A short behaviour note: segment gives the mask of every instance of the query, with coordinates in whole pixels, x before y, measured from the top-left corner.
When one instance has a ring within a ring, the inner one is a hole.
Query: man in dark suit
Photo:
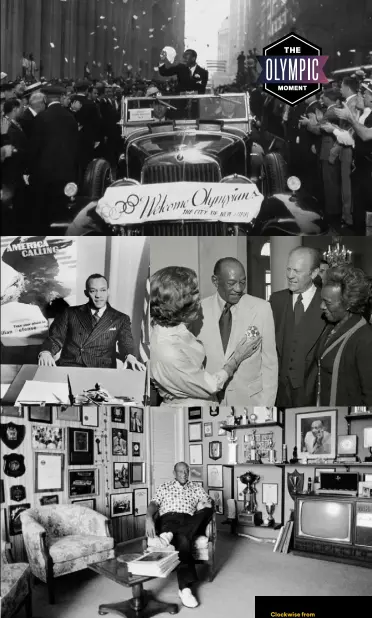
[[[290,252],[287,265],[287,273],[288,289],[273,293],[270,300],[273,312],[276,334],[276,341],[279,365],[279,381],[276,405],[282,407],[297,407],[316,404],[316,388],[317,366],[315,353],[317,344],[325,326],[320,307],[321,298],[319,289],[313,284],[319,272],[320,255],[315,249],[304,247],[298,247]]]
[[[64,214],[65,201],[64,188],[67,183],[77,181],[78,165],[78,142],[79,138],[78,125],[71,112],[61,105],[61,98],[65,92],[64,87],[50,86],[43,89],[47,103],[47,109],[36,116],[34,123],[34,127],[29,146],[29,167],[30,176],[29,181],[32,198],[33,224],[39,234],[49,231],[49,226],[51,222]]]
[[[196,62],[197,54],[193,49],[187,49],[183,55],[183,62],[178,64],[170,64],[165,51],[162,51],[160,55],[159,74],[164,77],[176,75],[178,80],[176,91],[178,94],[184,92],[195,91],[199,94],[205,94],[205,91],[209,76],[208,71],[199,66]]]
[[[45,96],[40,92],[35,92],[30,96],[28,105],[19,119],[19,123],[21,126],[27,138],[30,139],[34,128],[34,122],[37,115],[46,109]]]
[[[77,93],[78,99],[81,105],[80,109],[74,114],[79,126],[80,148],[79,164],[81,176],[85,170],[88,165],[95,157],[95,151],[99,144],[102,138],[101,116],[97,107],[96,103],[87,96],[91,83],[87,80],[81,80],[76,82],[75,88]]]
[[[130,317],[112,308],[108,302],[108,286],[106,278],[99,274],[94,274],[87,278],[85,294],[89,300],[87,304],[65,309],[51,324],[48,337],[43,344],[39,357],[39,364],[45,366],[56,366],[54,356],[61,351],[60,359],[57,363],[61,366],[70,366],[112,368],[116,368],[116,346],[118,345],[119,356],[124,363],[124,368],[131,367],[138,370],[145,370],[144,365],[137,360],[134,354],[135,350],[131,330]]]

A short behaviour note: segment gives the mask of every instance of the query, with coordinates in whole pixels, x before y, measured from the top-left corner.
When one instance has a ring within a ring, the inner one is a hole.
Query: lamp
[[[332,236],[332,243],[328,247],[327,252],[326,250],[323,254],[324,261],[325,259],[331,268],[337,266],[344,264],[352,264],[352,251],[347,249],[344,244],[342,244],[342,236]]]
[[[370,457],[366,457],[364,461],[372,463],[372,427],[366,427],[368,428],[364,428],[364,447],[370,449],[371,456]]]

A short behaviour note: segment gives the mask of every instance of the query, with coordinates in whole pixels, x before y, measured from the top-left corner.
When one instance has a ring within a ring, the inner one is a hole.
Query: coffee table
[[[95,572],[108,578],[124,586],[132,589],[132,598],[128,600],[117,603],[103,603],[99,605],[98,613],[102,616],[111,613],[127,618],[149,618],[161,613],[177,614],[179,609],[177,604],[173,603],[162,602],[154,598],[151,592],[144,590],[143,583],[156,578],[152,577],[133,575],[128,572],[127,565],[123,560],[131,560],[141,555],[142,551],[129,554],[128,549],[121,552],[120,547],[116,549],[116,557],[99,563],[90,564],[89,568]]]

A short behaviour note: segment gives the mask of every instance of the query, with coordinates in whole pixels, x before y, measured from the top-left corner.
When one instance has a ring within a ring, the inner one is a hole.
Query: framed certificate
[[[262,483],[262,502],[265,504],[278,504],[278,484],[274,483]]]
[[[148,503],[148,488],[140,488],[134,490],[134,516],[146,515]]]
[[[64,490],[64,453],[47,453],[35,452],[35,493],[47,492],[50,491],[59,492]]]
[[[192,422],[194,423],[189,423],[188,427],[189,433],[189,442],[200,442],[202,439],[202,422]]]
[[[81,415],[81,422],[83,426],[98,427],[99,423],[98,416],[99,408],[95,406],[82,406]]]
[[[203,463],[203,455],[202,444],[190,444],[189,447],[189,461],[190,465],[202,465]]]

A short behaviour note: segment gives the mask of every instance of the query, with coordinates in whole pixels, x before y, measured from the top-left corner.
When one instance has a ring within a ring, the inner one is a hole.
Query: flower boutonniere
[[[194,74],[194,78],[196,79],[200,79],[200,75],[198,74]]]

